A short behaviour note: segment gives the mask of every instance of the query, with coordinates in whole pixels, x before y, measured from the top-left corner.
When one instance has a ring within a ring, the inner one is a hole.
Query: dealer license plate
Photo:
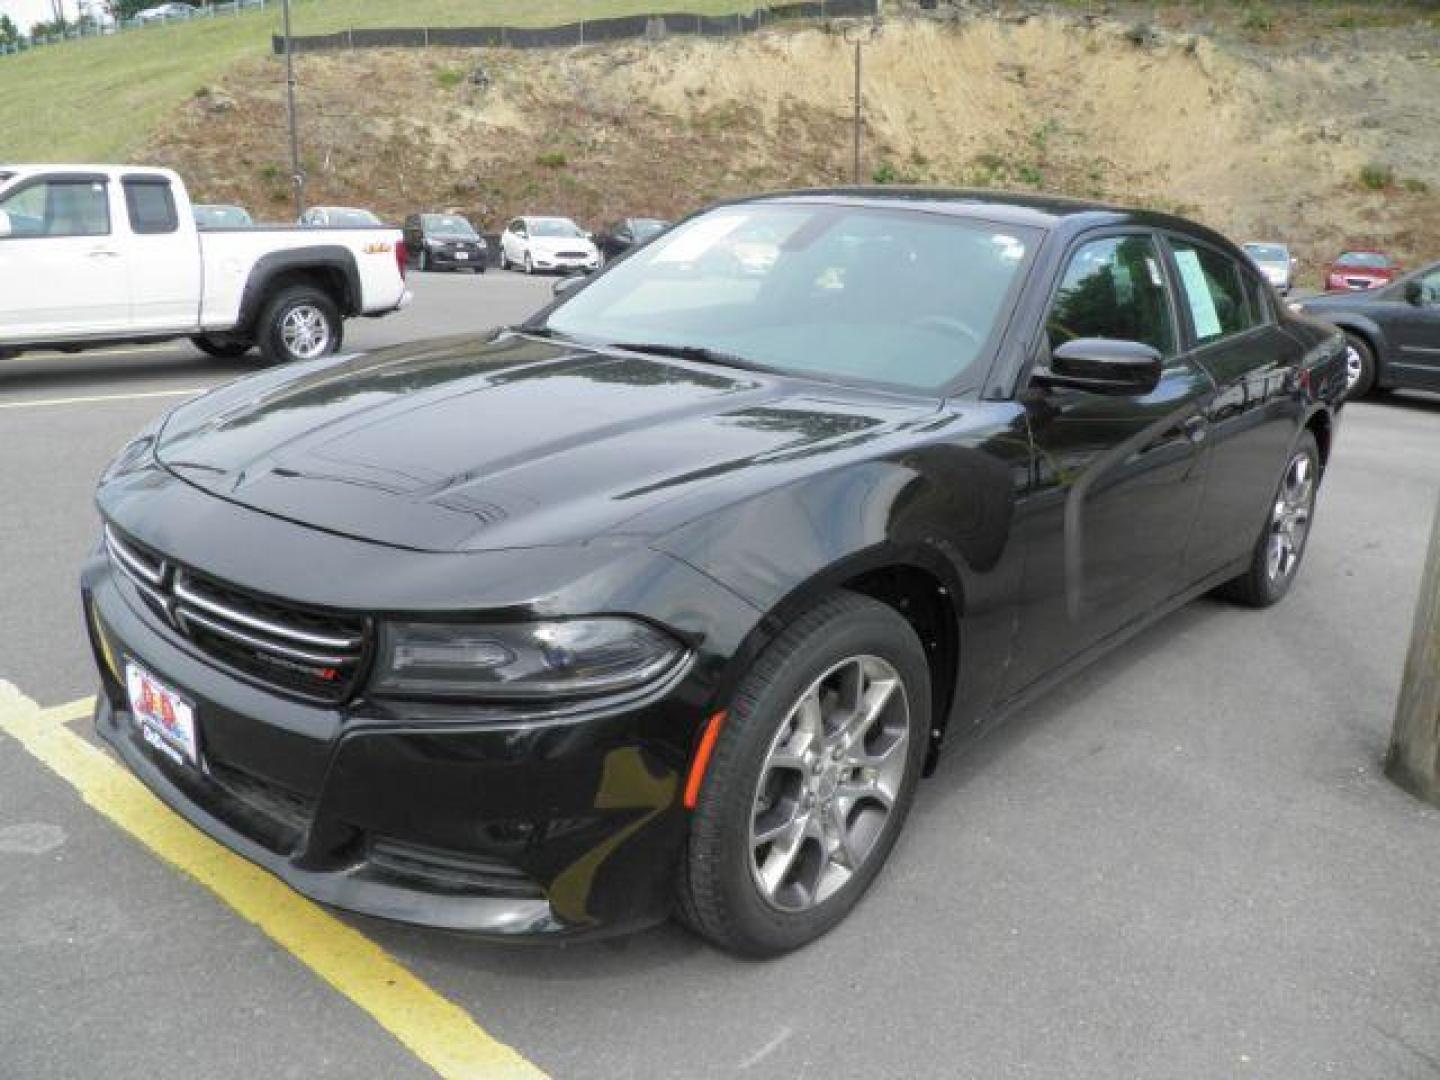
[[[457,261],[468,261],[470,257],[469,253],[465,252],[456,252],[454,257],[455,257]]]
[[[199,762],[194,708],[185,698],[144,669],[133,663],[126,663],[127,688],[132,713],[142,738],[151,746],[179,764],[195,765]]]

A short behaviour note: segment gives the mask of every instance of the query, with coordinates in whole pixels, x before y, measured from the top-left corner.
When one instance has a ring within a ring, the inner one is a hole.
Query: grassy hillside
[[[220,18],[38,49],[28,54],[0,58],[0,161],[121,160],[133,154],[174,108],[240,60],[265,54],[280,23],[279,0],[270,8],[233,18]],[[657,0],[403,0],[294,0],[292,20],[296,34],[325,33],[356,26],[495,25],[536,26],[656,11]],[[754,9],[756,0],[663,0],[665,10],[721,14]]]

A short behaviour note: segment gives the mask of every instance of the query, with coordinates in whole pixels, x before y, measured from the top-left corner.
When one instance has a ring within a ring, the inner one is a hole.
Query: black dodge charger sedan
[[[661,920],[672,911],[721,946],[750,955],[780,954],[825,933],[860,899],[890,853],[922,777],[938,757],[1186,600],[1215,589],[1255,607],[1280,600],[1296,578],[1346,387],[1343,337],[1284,309],[1243,252],[1215,233],[1179,218],[1066,201],[945,191],[856,189],[778,194],[704,210],[514,328],[261,372],[178,407],[123,449],[98,486],[104,540],[83,571],[84,602],[101,678],[98,732],[181,815],[313,898],[390,919],[501,936],[613,932]]]
[[[1373,389],[1397,389],[1440,390],[1440,262],[1426,267],[1380,288],[1324,294],[1290,304],[1292,311],[1305,313],[1339,327],[1345,333],[1348,376],[1351,398],[1362,397]]]

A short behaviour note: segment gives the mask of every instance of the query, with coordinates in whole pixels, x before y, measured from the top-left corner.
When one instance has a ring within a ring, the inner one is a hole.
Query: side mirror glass
[[[8,213],[4,211],[0,211],[0,238],[8,237],[12,235],[13,229],[11,219]]]
[[[1037,385],[1121,396],[1143,396],[1153,391],[1158,384],[1163,368],[1161,353],[1153,347],[1139,342],[1099,338],[1083,338],[1066,342],[1052,351],[1049,367],[1036,368],[1032,378]]]
[[[571,291],[586,280],[586,276],[582,274],[571,274],[557,280],[552,290],[554,296],[559,297]]]

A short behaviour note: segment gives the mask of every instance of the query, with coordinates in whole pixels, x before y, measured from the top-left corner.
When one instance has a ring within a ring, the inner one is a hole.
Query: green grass
[[[280,31],[279,1],[263,11],[44,47],[25,54],[0,57],[0,161],[23,162],[122,161],[134,153],[171,111],[208,84],[222,82],[227,69],[241,59],[268,55],[271,35]],[[326,33],[353,27],[477,25],[537,26],[644,13],[660,10],[721,14],[754,10],[757,0],[405,0],[294,0],[293,27],[295,34]]]

